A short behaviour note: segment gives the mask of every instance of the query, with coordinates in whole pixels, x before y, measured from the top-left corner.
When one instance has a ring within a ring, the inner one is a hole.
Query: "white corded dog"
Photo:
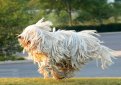
[[[74,72],[81,69],[81,67],[87,63],[88,61],[96,59],[97,60],[101,60],[102,65],[101,66],[103,69],[112,64],[113,63],[111,59],[112,56],[113,58],[112,51],[112,50],[102,45],[100,40],[94,36],[99,36],[93,31],[83,31],[79,32],[71,31],[60,30],[58,31],[50,32],[52,24],[50,21],[46,21],[44,22],[42,18],[41,20],[36,23],[25,28],[25,29],[18,37],[20,44],[24,49],[24,50],[28,52],[29,56],[31,56],[34,62],[38,63],[39,71],[42,75],[43,73],[44,78],[47,78],[51,76],[57,79],[69,78],[73,76]]]

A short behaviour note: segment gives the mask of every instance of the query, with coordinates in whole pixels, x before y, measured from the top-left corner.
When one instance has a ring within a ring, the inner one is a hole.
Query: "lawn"
[[[0,85],[121,85],[121,78],[74,78],[62,80],[49,79],[35,78],[0,78]]]

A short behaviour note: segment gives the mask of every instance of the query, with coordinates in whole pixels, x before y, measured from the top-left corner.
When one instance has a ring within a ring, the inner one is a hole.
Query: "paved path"
[[[0,77],[41,77],[41,76],[37,71],[37,66],[30,62],[24,62],[22,63],[6,63],[0,64]],[[76,77],[121,77],[121,57],[119,58],[118,58],[114,60],[115,64],[114,64],[109,68],[105,70],[103,70],[100,68],[100,64],[98,68],[95,61],[93,61],[91,62],[82,68],[82,70],[76,74]],[[101,35],[100,39],[105,42],[104,44],[109,47],[117,51],[118,51],[117,54],[121,54],[120,51],[121,53],[121,32],[117,32],[119,33],[101,33]]]
[[[26,63],[28,62],[23,62],[25,63],[21,63],[13,64],[15,63],[9,64],[10,63],[6,64],[0,64],[0,77],[42,77],[37,71],[37,66],[30,62]],[[82,68],[82,70],[76,74],[76,77],[121,77],[121,65],[120,67],[121,63],[121,58],[118,58],[113,61],[116,63],[111,66],[110,67],[110,68],[103,70],[100,68],[100,65],[97,66],[95,61],[91,62]]]
[[[98,37],[103,41],[104,41],[104,45],[105,45],[115,50],[119,51],[120,50],[121,52],[121,32],[116,32],[112,33],[103,33],[99,34],[102,36]]]

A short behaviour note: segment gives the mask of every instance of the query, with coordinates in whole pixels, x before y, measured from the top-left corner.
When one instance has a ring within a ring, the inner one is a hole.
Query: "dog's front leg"
[[[41,62],[41,64],[40,62],[38,66],[39,66],[38,72],[39,70],[39,73],[43,75],[45,79],[46,78],[49,78],[49,71],[47,70],[47,66],[43,63],[45,62]]]

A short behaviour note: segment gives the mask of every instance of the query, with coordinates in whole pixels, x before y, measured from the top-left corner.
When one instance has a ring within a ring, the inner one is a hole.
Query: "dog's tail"
[[[86,48],[86,50],[84,52],[86,51],[87,55],[88,53],[90,57],[91,55],[91,58],[98,60],[102,61],[101,62],[101,66],[103,70],[104,69],[111,65],[112,63],[113,65],[113,63],[112,59],[115,58],[113,52],[115,51],[107,47],[102,44],[104,42],[100,41],[96,36],[95,38],[95,35],[100,36],[99,34],[95,33],[97,31],[93,30],[87,30],[85,31],[81,31],[79,34],[83,37],[84,35],[85,38],[84,39],[86,43],[87,43],[87,46],[83,45],[82,46],[81,48]],[[83,41],[83,38],[81,38],[82,39]]]

